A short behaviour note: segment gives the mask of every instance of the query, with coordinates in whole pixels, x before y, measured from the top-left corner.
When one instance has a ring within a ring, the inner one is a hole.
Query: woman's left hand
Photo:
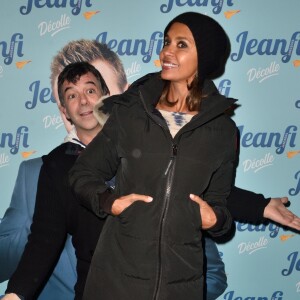
[[[216,216],[211,206],[205,201],[198,196],[193,194],[190,194],[190,199],[194,201],[199,204],[200,208],[200,212],[202,221],[202,229],[206,230],[212,227],[216,224],[217,220]]]

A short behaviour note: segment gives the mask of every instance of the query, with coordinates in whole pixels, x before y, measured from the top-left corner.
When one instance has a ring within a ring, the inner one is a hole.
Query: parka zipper
[[[166,181],[166,185],[164,197],[164,202],[161,216],[159,226],[159,236],[158,255],[157,274],[156,279],[156,283],[154,289],[153,300],[158,300],[160,291],[162,276],[162,241],[165,221],[165,217],[167,212],[170,198],[172,184],[173,184],[175,166],[176,162],[177,150],[177,145],[172,142],[171,153],[169,161],[166,169],[163,175],[167,177]],[[166,135],[166,129],[153,118],[149,112],[146,107],[144,98],[140,90],[139,92],[140,97],[145,108],[145,111],[149,117],[151,119],[158,125],[162,128],[163,131]],[[167,135],[168,135],[172,141],[173,140],[169,131]]]
[[[160,223],[159,233],[158,256],[158,261],[156,281],[153,298],[154,300],[158,300],[159,298],[160,289],[162,277],[162,243],[164,227],[165,222],[165,218],[168,208],[170,197],[172,184],[173,184],[174,175],[174,171],[176,163],[177,150],[177,146],[176,144],[172,144],[172,153],[164,175],[167,176],[164,200],[164,204],[161,216]]]
[[[172,147],[172,154],[170,158],[170,160],[167,167],[165,172],[164,173],[164,174],[166,177],[169,171],[171,166],[172,166],[175,156],[176,158],[177,152],[177,145],[173,144]]]

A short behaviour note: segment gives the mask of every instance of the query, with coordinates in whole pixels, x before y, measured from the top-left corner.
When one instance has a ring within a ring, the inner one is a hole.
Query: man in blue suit
[[[17,267],[27,242],[34,212],[39,174],[42,163],[42,157],[23,161],[20,165],[19,170],[10,205],[5,214],[0,224],[0,259],[1,263],[0,272],[0,283],[9,279]],[[53,59],[51,66],[51,81],[53,94],[58,104],[63,122],[70,136],[73,126],[66,118],[62,112],[57,91],[57,77],[67,64],[76,62],[89,61],[100,70],[112,94],[123,92],[128,86],[125,72],[121,63],[119,60],[114,60],[115,54],[106,47],[96,41],[86,40],[77,40],[69,43],[62,48]],[[54,270],[48,281],[40,292],[38,300],[69,300],[74,299],[74,286],[77,280],[75,251],[71,241],[71,237],[68,236],[65,246]]]
[[[23,161],[20,165],[18,174],[11,200],[10,206],[5,213],[0,225],[0,259],[1,263],[0,274],[0,282],[9,279],[16,268],[23,252],[30,230],[35,204],[35,200],[37,189],[37,184],[42,162],[42,158],[37,158],[26,161]],[[66,243],[58,262],[51,276],[41,292],[38,300],[63,299],[74,299],[74,286],[77,278],[76,271],[76,261],[75,252],[71,242],[70,236],[68,236]]]

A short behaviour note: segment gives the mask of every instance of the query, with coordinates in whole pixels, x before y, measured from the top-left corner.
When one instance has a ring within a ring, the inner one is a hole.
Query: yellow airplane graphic
[[[97,11],[88,11],[83,13],[83,17],[84,16],[86,20],[90,20],[93,16],[100,12],[99,10]]]
[[[280,238],[281,241],[285,241],[289,239],[290,238],[294,237],[296,235],[292,234],[287,234],[289,235],[281,235]]]
[[[21,152],[21,154],[23,158],[27,158],[31,156],[33,154],[37,152],[34,150],[31,151],[25,151]]]
[[[233,16],[240,12],[240,10],[232,10],[228,11],[225,11],[224,14],[226,19],[229,19]]]
[[[161,64],[159,59],[155,60],[154,59],[154,63],[155,67],[161,67]]]
[[[16,62],[16,66],[18,69],[22,69],[25,65],[31,62],[31,60],[23,60],[25,61],[20,61]]]
[[[295,67],[299,67],[300,65],[300,60],[295,60],[294,59],[293,64]]]
[[[287,156],[288,158],[292,158],[298,154],[300,153],[300,150],[295,150],[297,151],[289,151],[287,152]]]

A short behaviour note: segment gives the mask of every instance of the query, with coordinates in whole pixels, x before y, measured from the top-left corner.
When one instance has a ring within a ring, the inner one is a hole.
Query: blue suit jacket
[[[205,300],[214,300],[218,298],[224,292],[227,287],[227,276],[226,276],[224,264],[220,256],[216,245],[214,241],[209,238],[205,238],[204,245],[204,251],[206,259],[206,296]]]
[[[6,211],[4,216],[0,224],[0,259],[1,263],[0,272],[0,282],[8,280],[16,268],[27,242],[27,238],[30,231],[35,204],[38,178],[42,162],[42,158],[37,158],[21,162],[11,201],[10,206]],[[52,275],[39,296],[38,300],[69,300],[74,299],[74,286],[77,277],[76,272],[76,261],[75,252],[69,236],[66,242],[65,247],[55,268]]]
[[[30,230],[35,204],[38,179],[42,161],[41,157],[21,162],[10,205],[5,214],[0,224],[0,260],[1,264],[0,273],[0,282],[8,280],[16,268],[25,247]],[[39,296],[38,300],[69,300],[74,299],[74,285],[76,281],[76,261],[75,252],[69,235],[63,251],[52,275]],[[215,243],[206,237],[205,242],[205,253],[207,261],[207,270],[206,277],[207,291],[206,300],[214,300],[223,293],[227,286],[226,277],[224,266]]]

